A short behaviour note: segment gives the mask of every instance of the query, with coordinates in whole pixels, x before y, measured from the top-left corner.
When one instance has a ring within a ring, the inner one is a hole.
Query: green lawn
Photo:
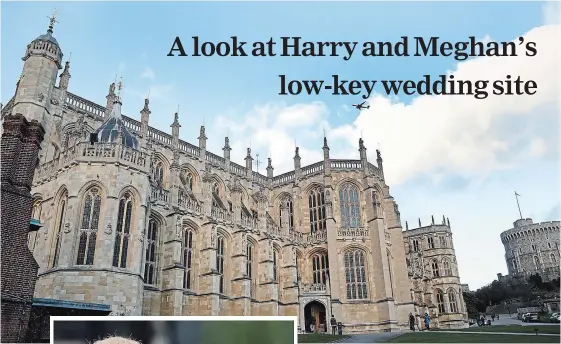
[[[534,329],[539,329],[538,333],[559,334],[560,332],[560,326],[536,325],[531,326],[511,325],[494,325],[490,326],[476,326],[468,328],[455,330],[453,331],[466,332],[502,332],[525,333],[534,333]]]
[[[322,334],[302,334],[298,335],[298,343],[329,343],[337,340],[344,339],[349,337],[351,336],[346,335],[338,336],[340,335]]]
[[[392,343],[559,343],[559,336],[540,336],[512,335],[487,334],[467,333],[440,333],[436,331],[434,332],[427,332],[405,333],[388,341]]]
[[[222,344],[226,343],[247,344],[263,343],[272,344],[290,344],[294,343],[294,321],[204,321],[202,324],[202,331],[203,337],[202,344]],[[189,342],[188,337],[185,341]]]

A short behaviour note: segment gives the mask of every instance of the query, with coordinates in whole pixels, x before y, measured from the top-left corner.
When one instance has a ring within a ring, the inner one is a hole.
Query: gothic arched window
[[[456,293],[453,289],[449,289],[448,291],[449,305],[451,314],[452,313],[458,313],[458,306]]]
[[[224,293],[225,289],[225,278],[224,274],[225,256],[225,238],[222,236],[218,236],[217,240],[216,255],[216,261],[217,261],[216,265],[219,276],[219,293]]]
[[[193,242],[195,234],[194,230],[190,228],[187,228],[184,233],[183,244],[183,256],[182,258],[185,269],[183,279],[183,288],[190,290],[193,288],[193,256],[194,252],[193,247]]]
[[[432,237],[428,237],[427,240],[428,244],[428,248],[430,249],[434,249],[435,247],[434,242],[434,238]]]
[[[115,240],[113,256],[113,266],[115,267],[126,268],[130,234],[131,230],[132,213],[133,203],[133,198],[131,194],[127,192],[121,198],[119,202],[117,225],[115,232]]]
[[[62,242],[63,229],[66,212],[66,208],[68,199],[68,195],[67,191],[65,191],[60,199],[58,208],[57,213],[55,228],[54,245],[52,249],[52,260],[51,267],[56,267],[58,264]]]
[[[438,263],[436,260],[433,260],[431,263],[431,265],[433,277],[440,277],[440,273]]]
[[[441,314],[446,312],[446,309],[444,299],[444,295],[442,290],[438,289],[436,289],[435,294],[436,294],[436,298],[438,310],[439,313]]]
[[[417,252],[418,250],[419,252],[419,241],[417,240],[413,240],[413,251]]]
[[[281,200],[279,210],[279,223],[283,224],[282,223],[282,214],[283,208],[284,206],[286,212],[288,212],[288,227],[289,231],[293,231],[294,227],[294,226],[293,203],[291,198],[287,196]]]
[[[339,189],[339,194],[340,206],[342,228],[355,228],[360,227],[361,223],[361,219],[359,195],[358,188],[352,184],[348,183]]]
[[[97,236],[97,232],[99,224],[100,211],[101,205],[101,199],[100,190],[96,187],[91,187],[86,193],[84,197],[83,203],[79,241],[76,265],[92,265],[94,260]]]
[[[312,233],[326,229],[326,218],[325,201],[324,190],[321,188],[317,188],[309,192],[309,202],[310,224],[310,228]]]
[[[327,254],[323,253],[319,253],[312,256],[312,266],[313,284],[327,284],[327,276],[329,273],[329,265],[328,258]]]
[[[254,280],[253,266],[254,254],[254,248],[253,244],[248,242],[247,244],[246,251],[246,266],[247,276],[250,280],[250,296],[254,296],[255,289],[254,286],[255,281]]]
[[[156,284],[157,280],[157,265],[158,243],[158,234],[159,226],[157,221],[153,218],[151,218],[148,223],[148,228],[146,236],[145,261],[145,270],[144,272],[145,284],[152,285]]]
[[[452,276],[453,274],[453,273],[450,262],[446,259],[443,261],[444,275],[447,276]]]
[[[154,171],[154,178],[158,183],[163,184],[164,178],[164,169],[163,162],[159,161],[158,161],[155,166]]]
[[[361,299],[368,299],[366,272],[365,255],[364,251],[357,249],[345,251],[344,258],[346,282],[347,298],[348,300]]]

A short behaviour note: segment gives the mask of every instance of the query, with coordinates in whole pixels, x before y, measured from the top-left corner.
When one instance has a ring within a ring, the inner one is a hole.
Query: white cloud
[[[413,177],[438,171],[450,173],[467,173],[471,175],[483,175],[493,170],[508,167],[521,153],[513,149],[522,139],[533,140],[533,150],[542,152],[553,142],[535,141],[542,134],[530,126],[515,135],[501,135],[500,131],[507,122],[520,117],[529,122],[538,121],[543,117],[560,111],[556,98],[559,94],[559,81],[556,77],[559,70],[559,51],[553,42],[560,42],[559,26],[550,25],[533,29],[525,35],[526,41],[536,41],[539,53],[534,57],[483,57],[459,63],[454,73],[456,80],[504,80],[506,75],[519,76],[524,80],[534,80],[538,85],[538,91],[535,95],[511,96],[491,96],[483,100],[477,100],[470,96],[419,96],[408,105],[390,100],[386,97],[378,95],[369,100],[370,109],[363,111],[352,125],[335,129],[339,137],[347,137],[350,144],[354,144],[362,129],[367,147],[375,147],[376,142],[382,142],[384,155],[389,161],[384,165],[388,182],[393,185],[401,183]],[[510,157],[505,162],[504,155]]]
[[[388,183],[394,186],[421,175],[437,175],[457,174],[480,179],[492,171],[511,168],[522,161],[559,149],[554,142],[555,134],[544,137],[542,131],[530,124],[538,123],[543,119],[561,112],[556,98],[559,94],[559,51],[553,42],[561,42],[560,26],[549,25],[533,29],[524,35],[526,41],[536,41],[538,49],[537,57],[527,57],[523,54],[517,57],[481,57],[458,63],[454,73],[456,80],[503,80],[508,75],[526,80],[534,80],[538,85],[538,91],[535,95],[511,96],[490,96],[482,101],[469,96],[419,96],[409,104],[404,104],[394,97],[375,95],[369,100],[370,109],[362,111],[353,123],[331,128],[329,122],[330,109],[320,102],[287,106],[283,104],[269,104],[258,107],[233,121],[225,117],[218,117],[216,123],[220,132],[226,132],[225,127],[230,129],[232,140],[232,160],[242,162],[251,141],[253,153],[260,151],[262,157],[271,150],[276,175],[293,169],[293,154],[286,154],[288,147],[300,146],[302,166],[322,160],[321,144],[322,130],[327,129],[332,158],[358,158],[357,143],[362,131],[371,162],[375,160],[375,150],[379,143],[385,162],[385,173]],[[523,121],[522,129],[509,132],[508,126],[517,121]],[[339,116],[339,111],[333,108],[333,117]]]
[[[544,23],[549,25],[554,24],[561,24],[561,3],[556,1],[549,1],[544,4],[542,9],[543,19]]]
[[[144,67],[144,68],[140,76],[140,77],[145,79],[154,80],[155,78],[155,73],[152,69],[148,67]]]

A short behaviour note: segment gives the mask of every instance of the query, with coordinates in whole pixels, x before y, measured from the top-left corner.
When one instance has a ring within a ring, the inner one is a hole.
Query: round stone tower
[[[516,220],[513,225],[514,227],[501,233],[500,237],[505,249],[505,258],[509,274],[515,276],[527,276],[537,273],[545,280],[555,279],[559,277],[559,238],[560,222],[556,221],[537,223],[533,223],[531,218]]]

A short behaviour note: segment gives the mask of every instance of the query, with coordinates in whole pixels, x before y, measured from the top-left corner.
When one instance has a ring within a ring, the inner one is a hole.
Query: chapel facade
[[[104,107],[70,92],[70,64],[61,65],[62,52],[51,30],[27,45],[22,74],[14,96],[2,110],[2,117],[15,113],[27,114],[38,111],[30,102],[41,102],[48,111],[40,114],[45,120],[45,135],[32,185],[33,205],[32,219],[42,228],[29,234],[28,246],[40,266],[32,305],[47,314],[61,314],[61,308],[92,314],[136,315],[298,315],[300,329],[326,331],[332,314],[344,324],[346,332],[397,331],[408,327],[408,314],[419,310],[416,301],[417,288],[408,265],[408,231],[403,232],[398,207],[385,181],[382,154],[376,150],[376,164],[370,163],[362,138],[358,142],[359,159],[333,159],[325,137],[322,161],[302,167],[298,147],[294,153],[294,170],[280,175],[274,175],[273,162],[269,158],[265,176],[255,171],[253,154],[248,147],[244,165],[231,161],[229,139],[225,137],[222,155],[207,151],[206,129],[201,126],[197,146],[179,139],[181,126],[178,112],[172,118],[171,135],[149,126],[151,112],[148,99],[139,105],[141,121],[122,115],[120,84],[110,84]],[[467,320],[460,292],[456,309],[450,309],[458,323]],[[451,284],[458,292],[460,282],[457,272]]]

